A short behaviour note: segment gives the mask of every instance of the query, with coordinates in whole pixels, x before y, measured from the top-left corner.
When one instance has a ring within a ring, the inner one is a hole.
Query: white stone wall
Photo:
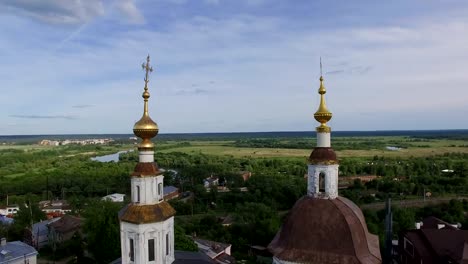
[[[154,151],[139,151],[139,162],[147,163],[152,162],[154,162]]]
[[[131,177],[131,184],[132,202],[142,204],[142,205],[147,204],[154,204],[158,203],[163,200],[164,196],[163,189],[163,182],[164,176],[162,175],[152,177]]]
[[[122,264],[141,264],[145,263],[154,264],[170,264],[175,260],[174,255],[174,217],[171,217],[165,221],[153,223],[143,224],[138,225],[125,222],[120,222],[121,248]],[[148,239],[155,239],[155,261],[148,261]],[[130,261],[130,238],[132,238],[134,242],[134,261]],[[166,235],[169,234],[169,253],[166,252]]]
[[[310,164],[308,167],[308,195],[314,197],[320,198],[333,199],[338,196],[338,169],[339,165],[335,164],[331,165],[314,165]],[[322,171],[325,175],[324,179],[325,181],[325,188],[324,192],[320,192],[319,187],[319,176]]]
[[[322,133],[318,132],[317,135],[317,147],[331,147],[331,134],[329,133]]]

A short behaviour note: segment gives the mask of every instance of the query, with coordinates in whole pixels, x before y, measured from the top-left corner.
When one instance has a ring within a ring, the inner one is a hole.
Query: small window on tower
[[[134,255],[135,257],[134,250],[134,241],[131,237],[129,240],[129,246],[130,250],[129,251],[129,255],[130,261],[134,261]]]
[[[162,191],[163,193],[162,183],[159,183],[158,186],[158,193],[160,202],[162,199],[163,201],[163,196]]]
[[[154,261],[155,259],[155,240],[153,239],[149,239],[148,242],[148,261]]]
[[[319,175],[319,192],[325,192],[325,173],[323,172],[322,171]]]
[[[138,204],[140,201],[140,186],[136,186],[137,193],[136,196],[137,194],[136,201]]]
[[[166,234],[166,255],[169,255],[169,234]]]

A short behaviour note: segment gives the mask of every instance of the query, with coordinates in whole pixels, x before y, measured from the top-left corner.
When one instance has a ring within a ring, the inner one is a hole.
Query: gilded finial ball
[[[148,140],[154,137],[158,134],[159,130],[158,126],[157,125],[148,115],[144,115],[140,120],[136,122],[133,128],[133,131],[136,136],[144,140]]]
[[[328,112],[317,112],[314,114],[314,118],[319,122],[322,124],[324,124],[331,120],[333,114],[327,111]]]

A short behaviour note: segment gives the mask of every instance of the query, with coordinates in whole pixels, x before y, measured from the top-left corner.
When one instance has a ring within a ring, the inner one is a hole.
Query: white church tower
[[[323,84],[323,78],[321,75],[320,80],[320,86],[318,92],[320,95],[320,104],[318,109],[314,116],[317,121],[320,122],[320,126],[316,127],[317,137],[317,145],[314,149],[309,158],[308,173],[308,195],[315,198],[334,199],[338,196],[338,161],[335,153],[331,147],[331,128],[326,124],[332,117],[332,113],[327,109],[324,96],[326,92],[326,90]]]
[[[150,96],[148,91],[149,73],[153,71],[149,64],[150,58],[148,54],[147,63],[142,65],[144,70],[146,71],[144,92],[142,96],[144,99],[144,112],[142,117],[139,121],[135,123],[133,130],[135,135],[143,140],[138,146],[139,156],[139,162],[136,166],[131,176],[131,202],[119,212],[121,245],[121,264],[141,264],[145,263],[158,264],[169,264],[174,262],[174,219],[175,211],[163,198],[163,176],[157,165],[154,161],[154,145],[150,140],[157,135],[159,130],[157,125],[150,117],[148,111],[148,100]]]
[[[351,201],[338,195],[338,161],[335,153],[331,147],[331,128],[326,124],[332,117],[332,113],[327,109],[324,96],[326,92],[323,82],[324,77],[320,76],[320,87],[318,91],[320,95],[320,106],[313,116],[321,124],[316,128],[317,136],[317,145],[312,152],[309,158],[308,171],[308,183],[307,194],[298,200],[288,214],[281,228],[268,246],[268,250],[273,254],[273,264],[347,264],[351,263],[362,264],[382,264],[378,237],[369,233],[361,209]]]

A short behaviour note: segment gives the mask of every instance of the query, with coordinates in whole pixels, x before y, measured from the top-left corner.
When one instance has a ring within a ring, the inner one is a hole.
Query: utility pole
[[[391,198],[387,198],[386,205],[386,211],[385,224],[384,253],[383,264],[391,264],[392,262],[392,249],[393,229],[393,222],[392,224],[393,218],[392,220],[393,216],[391,209]]]

